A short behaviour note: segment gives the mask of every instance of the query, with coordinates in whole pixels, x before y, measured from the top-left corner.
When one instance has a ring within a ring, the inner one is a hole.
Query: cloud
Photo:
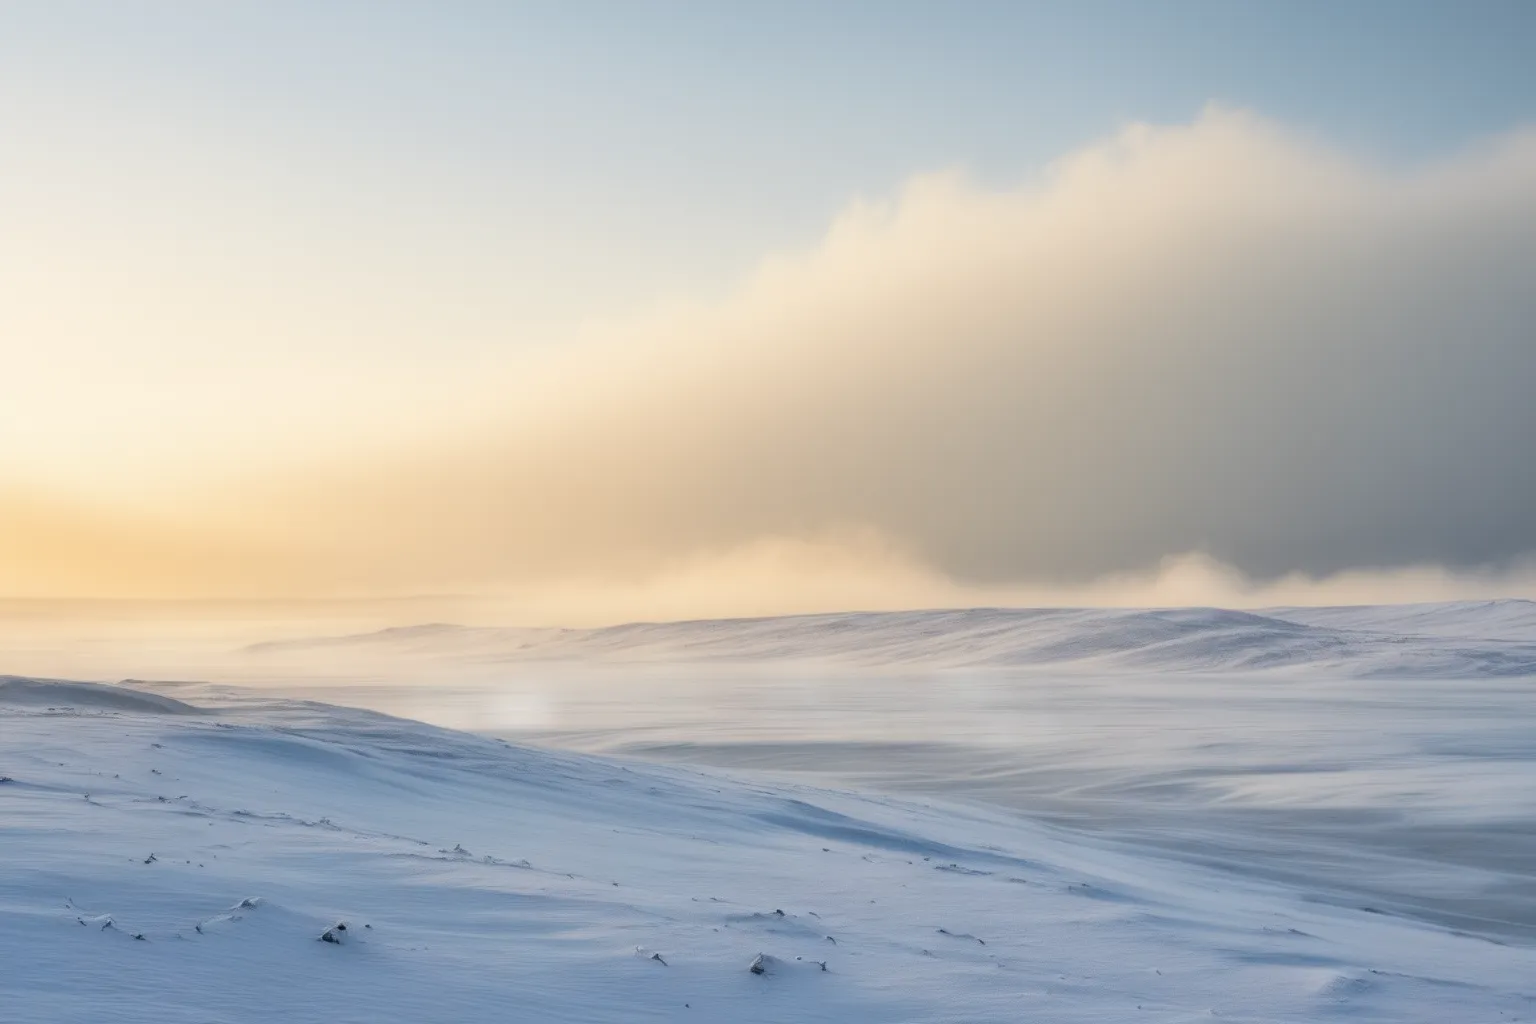
[[[1039,181],[999,192],[952,173],[916,177],[893,200],[853,202],[812,252],[772,258],[729,299],[599,326],[581,342],[464,383],[463,401],[500,407],[471,433],[422,435],[415,443],[210,488],[167,512],[290,555],[290,591],[480,589],[485,591],[606,594],[630,616],[665,607],[695,613],[762,605],[778,612],[808,606],[973,603],[970,598],[1128,593],[1167,594],[1173,576],[1201,565],[1206,593],[1305,591],[1307,580],[1419,581],[1421,591],[1516,585],[1525,577],[1498,573],[1536,550],[1536,401],[1536,133],[1518,133],[1438,165],[1401,172],[1367,166],[1247,113],[1213,108],[1185,127],[1136,126],[1057,163]],[[440,417],[401,406],[398,419]]]

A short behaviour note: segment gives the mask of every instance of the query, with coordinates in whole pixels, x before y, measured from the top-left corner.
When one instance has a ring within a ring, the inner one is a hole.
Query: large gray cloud
[[[1063,162],[1042,185],[990,193],[951,175],[918,180],[893,204],[860,204],[839,221],[817,253],[773,265],[729,304],[641,325],[533,378],[546,397],[507,421],[504,438],[433,459],[436,467],[391,465],[382,486],[399,515],[386,531],[453,574],[518,575],[639,565],[680,553],[851,526],[876,528],[955,577],[980,581],[1084,578],[1150,565],[1165,555],[1202,550],[1257,576],[1427,563],[1468,566],[1502,562],[1536,549],[1536,139],[1524,134],[1440,166],[1399,175],[1358,165],[1243,114],[1212,110],[1191,127],[1136,130]]]
[[[1536,550],[1536,136],[1521,133],[1437,166],[1399,173],[1360,164],[1243,113],[1212,110],[1187,127],[1137,128],[1063,161],[1032,186],[992,192],[951,174],[917,179],[892,203],[856,203],[813,253],[771,261],[729,301],[637,320],[545,362],[510,367],[500,380],[507,413],[484,432],[307,473],[212,502],[266,543],[311,550],[304,586],[425,587],[644,577],[699,557],[781,539],[875,536],[944,577],[965,582],[1080,581],[1155,565],[1166,556],[1202,551],[1257,577],[1429,564],[1464,567],[1507,563]]]

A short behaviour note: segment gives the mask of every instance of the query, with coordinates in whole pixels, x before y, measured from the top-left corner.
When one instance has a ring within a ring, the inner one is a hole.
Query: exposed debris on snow
[[[953,938],[974,941],[981,945],[986,945],[985,941],[970,933],[959,933],[950,931],[941,927],[936,930],[938,934],[944,935]]]

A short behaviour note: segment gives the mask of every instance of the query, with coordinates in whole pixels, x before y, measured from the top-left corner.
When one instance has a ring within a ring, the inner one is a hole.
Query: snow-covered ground
[[[1497,602],[1403,608],[909,613],[551,631],[430,627],[232,645],[217,658],[120,647],[124,675],[183,667],[205,682],[102,687],[11,678],[0,687],[0,1021],[514,1020],[1143,1021],[1536,1021],[1536,605]],[[31,671],[49,661],[32,647],[10,658]],[[334,705],[359,705],[437,722],[437,726]],[[344,920],[340,944],[318,938]]]

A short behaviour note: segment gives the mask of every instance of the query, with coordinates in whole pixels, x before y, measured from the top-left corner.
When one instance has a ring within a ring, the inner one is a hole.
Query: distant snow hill
[[[7,1024],[347,1022],[629,1021],[770,1022],[1362,1021],[1425,1022],[1531,1020],[1536,948],[1495,942],[1242,873],[1173,862],[1141,849],[1064,833],[996,812],[532,749],[374,713],[227,689],[195,706],[126,687],[7,677],[0,681],[0,1019]],[[980,634],[1020,629],[1018,613],[959,613],[955,616],[855,617],[679,628],[696,639],[715,630],[788,630],[760,647],[838,632],[832,622],[899,632],[917,623]],[[1265,617],[1200,612],[1183,617],[1141,613],[1148,639],[1197,629],[1286,633]],[[1087,613],[1039,613],[1060,638],[1092,636]],[[627,635],[599,630],[582,642]]]
[[[246,649],[250,656],[277,659],[326,653],[468,659],[480,662],[551,660],[634,662],[731,661],[735,662],[826,661],[874,667],[1017,667],[1037,665],[1107,669],[1216,672],[1311,667],[1350,676],[1421,676],[1439,678],[1536,675],[1536,601],[1502,600],[1421,605],[1272,609],[1256,612],[1201,608],[1159,609],[994,609],[830,614],[767,618],[631,624],[593,629],[528,629],[429,624],[356,635],[263,643]]]
[[[0,707],[33,708],[52,712],[61,710],[98,712],[111,711],[159,714],[200,714],[200,710],[192,705],[163,695],[107,684],[40,679],[0,675]]]

